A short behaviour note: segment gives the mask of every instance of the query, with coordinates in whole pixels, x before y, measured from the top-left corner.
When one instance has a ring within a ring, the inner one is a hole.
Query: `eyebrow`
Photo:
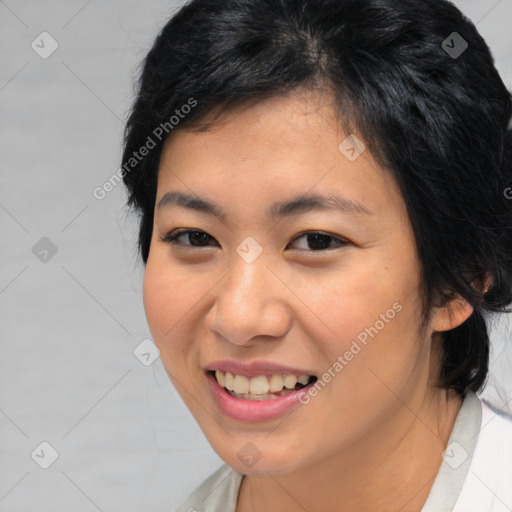
[[[357,214],[372,215],[372,212],[363,205],[359,203],[337,195],[310,195],[304,194],[295,197],[288,201],[274,202],[266,212],[266,218],[272,219],[313,211],[337,210],[349,214]],[[158,210],[174,205],[183,207],[202,212],[216,217],[222,220],[227,218],[226,212],[218,205],[212,202],[194,195],[177,192],[167,192],[162,197],[158,203]]]

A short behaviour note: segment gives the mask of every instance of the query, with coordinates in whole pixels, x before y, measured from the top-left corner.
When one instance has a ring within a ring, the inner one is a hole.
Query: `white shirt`
[[[425,504],[420,512],[512,512],[512,419],[496,410],[472,392],[467,392],[455,421],[440,468]],[[175,512],[235,512],[236,503],[243,475],[223,465],[201,484]]]

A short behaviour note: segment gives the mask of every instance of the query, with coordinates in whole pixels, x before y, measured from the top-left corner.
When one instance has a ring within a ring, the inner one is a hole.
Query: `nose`
[[[248,263],[237,256],[231,268],[215,288],[214,304],[208,313],[206,320],[206,327],[213,331],[218,335],[233,344],[244,346],[250,346],[260,342],[260,337],[275,338],[283,337],[291,327],[292,317],[290,303],[290,292],[285,286],[268,267],[264,257],[260,257],[252,263]]]

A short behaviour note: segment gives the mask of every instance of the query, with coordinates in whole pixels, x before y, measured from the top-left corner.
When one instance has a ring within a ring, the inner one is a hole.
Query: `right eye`
[[[160,238],[162,242],[167,243],[172,246],[173,245],[178,245],[196,247],[208,247],[208,239],[215,240],[215,239],[203,231],[199,230],[182,229],[178,229],[172,231],[165,236]],[[185,243],[179,240],[181,239],[186,239],[187,236],[189,243]]]

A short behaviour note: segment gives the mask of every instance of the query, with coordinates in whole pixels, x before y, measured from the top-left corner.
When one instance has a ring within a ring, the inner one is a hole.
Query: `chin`
[[[248,441],[241,444],[241,448],[235,451],[215,451],[223,461],[227,465],[237,472],[250,476],[267,475],[280,475],[290,473],[300,469],[307,463],[294,460],[290,460],[289,451],[285,448],[282,454],[273,452],[269,455],[265,456],[265,449],[258,450],[255,443]]]

